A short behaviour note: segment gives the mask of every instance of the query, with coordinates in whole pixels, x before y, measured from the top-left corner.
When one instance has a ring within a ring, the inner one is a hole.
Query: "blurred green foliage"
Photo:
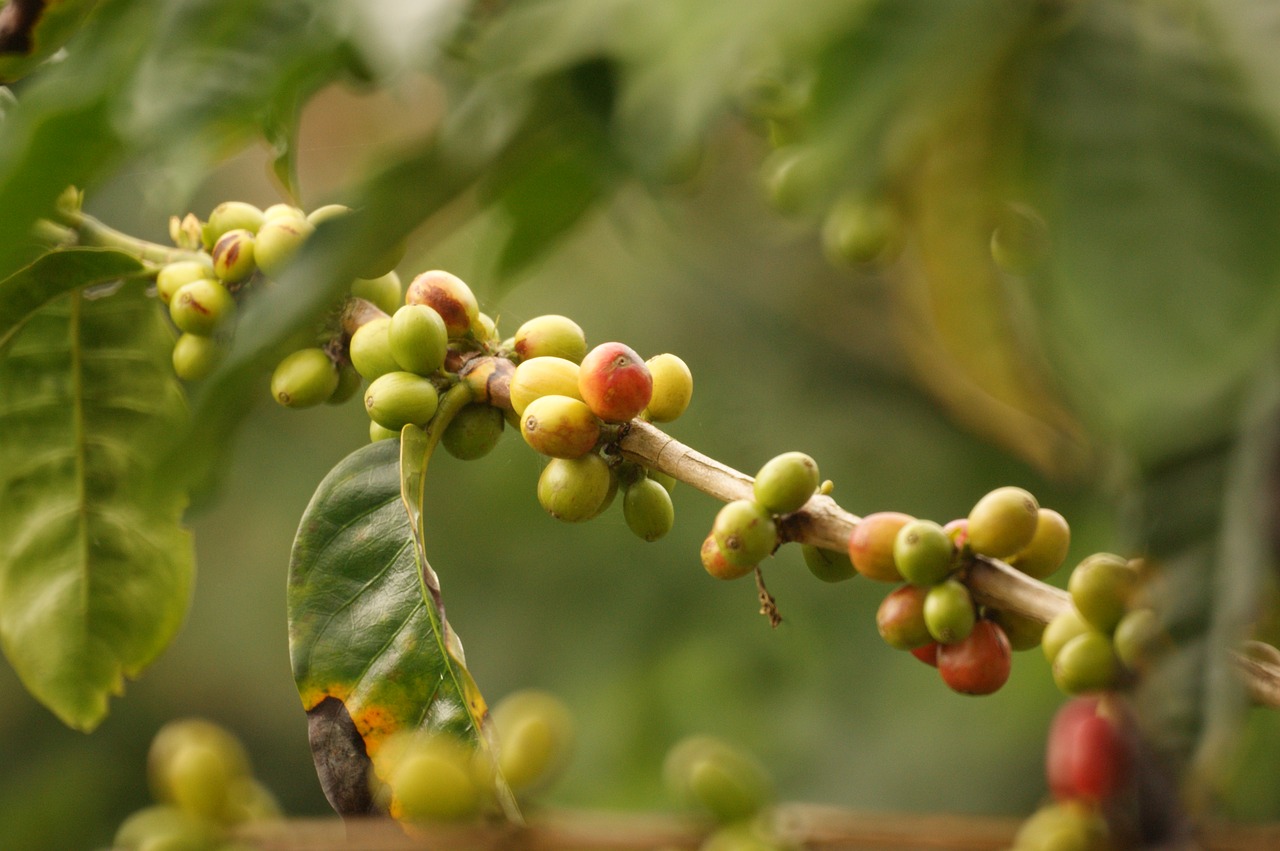
[[[712,4],[619,0],[412,4],[285,0],[104,0],[57,60],[18,83],[0,134],[0,267],[8,274],[36,256],[30,228],[69,183],[87,188],[90,210],[121,230],[163,242],[167,217],[232,199],[352,203],[364,215],[319,231],[278,285],[245,311],[230,358],[191,398],[192,425],[155,444],[166,488],[194,490],[197,573],[193,605],[179,637],[88,738],[64,728],[0,669],[0,840],[6,849],[94,847],[144,798],[142,761],[148,736],[169,716],[200,713],[226,723],[246,739],[261,776],[293,814],[323,812],[285,646],[284,576],[297,519],[324,473],[364,440],[365,418],[354,409],[267,410],[263,373],[350,279],[361,258],[411,237],[404,272],[446,267],[467,279],[504,333],[542,312],[571,315],[595,342],[619,338],[646,355],[673,350],[691,365],[697,387],[691,411],[670,430],[681,439],[746,472],[788,448],[813,454],[850,511],[897,509],[945,521],[996,484],[1022,484],[1073,523],[1073,560],[1100,548],[1152,555],[1167,565],[1165,618],[1183,642],[1142,705],[1161,744],[1194,772],[1200,803],[1243,818],[1280,816],[1278,786],[1255,782],[1280,748],[1277,714],[1246,710],[1220,656],[1275,599],[1274,484],[1280,194],[1280,104],[1274,89],[1276,10],[1257,0],[1170,0],[1141,4],[935,0],[818,0],[800,13],[781,0]],[[585,527],[556,525],[532,499],[539,461],[512,435],[482,462],[436,461],[428,485],[428,548],[472,672],[490,700],[524,685],[557,690],[581,716],[581,750],[556,798],[579,805],[659,806],[662,751],[686,733],[709,730],[755,750],[776,773],[782,796],[872,808],[1027,813],[1041,796],[1041,741],[1058,696],[1040,658],[1019,656],[1009,688],[982,701],[947,693],[933,672],[882,645],[873,625],[881,588],[817,584],[786,549],[768,571],[786,622],[771,633],[747,583],[719,584],[700,571],[695,553],[717,506],[686,488],[676,488],[677,529],[655,545],[635,541],[615,512]],[[887,211],[896,261],[849,266],[828,261],[831,215],[868,198]],[[1033,210],[1046,229],[1048,247],[1014,275],[992,263],[990,237],[1013,205]],[[793,217],[768,209],[760,178]],[[269,142],[265,155],[238,154],[257,137]]]

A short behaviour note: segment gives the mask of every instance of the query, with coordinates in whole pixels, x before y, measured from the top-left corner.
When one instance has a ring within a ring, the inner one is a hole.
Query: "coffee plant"
[[[218,851],[284,848],[685,848],[715,851],[913,847],[1062,851],[1274,847],[1279,816],[1280,530],[1280,102],[1274,97],[1280,12],[1257,0],[1029,0],[782,0],[357,3],[340,0],[9,0],[0,11],[0,645],[10,669],[0,694],[0,847]]]

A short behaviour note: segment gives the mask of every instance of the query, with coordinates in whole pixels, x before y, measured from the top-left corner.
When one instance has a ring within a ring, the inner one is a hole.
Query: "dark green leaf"
[[[189,536],[179,523],[186,500],[154,479],[153,449],[178,434],[185,410],[169,361],[172,338],[141,282],[132,282],[108,297],[91,298],[83,290],[63,296],[33,315],[0,359],[0,505],[0,643],[28,690],[70,726],[90,730],[106,715],[108,696],[122,692],[124,677],[135,677],[170,641],[185,614],[192,583],[193,555]]]

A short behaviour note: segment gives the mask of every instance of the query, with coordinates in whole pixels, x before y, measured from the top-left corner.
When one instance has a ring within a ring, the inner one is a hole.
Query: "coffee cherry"
[[[1132,759],[1130,737],[1122,707],[1114,700],[1101,700],[1096,697],[1076,697],[1064,704],[1055,715],[1047,740],[1046,757],[1046,774],[1050,790],[1058,801],[1077,800],[1103,802],[1128,784]]]
[[[982,620],[977,622],[965,638],[955,643],[942,643],[937,653],[937,667],[945,683],[955,692],[971,695],[987,695],[999,690],[1008,680],[1011,670],[1011,650],[1009,642],[1002,629],[992,621]]]
[[[306,240],[314,231],[314,226],[305,219],[291,216],[280,216],[266,220],[256,234],[254,246],[254,261],[263,273],[272,277],[279,277],[283,272],[292,258]]]
[[[785,214],[795,214],[815,206],[819,198],[831,184],[824,157],[812,146],[788,145],[773,152],[765,161],[762,168],[763,183],[769,203],[777,210]]]
[[[1140,582],[1139,574],[1120,556],[1104,553],[1090,555],[1074,569],[1068,582],[1068,590],[1076,608],[1084,619],[1097,629],[1105,633],[1113,631],[1137,593]]]
[[[857,266],[890,259],[897,254],[901,239],[901,226],[891,210],[884,202],[857,196],[847,196],[836,202],[825,218],[822,231],[823,246],[828,259],[837,264]]]
[[[348,356],[357,372],[366,379],[372,381],[388,373],[402,371],[392,352],[389,331],[391,321],[389,317],[378,317],[360,326],[351,337],[348,347]]]
[[[371,419],[383,426],[397,431],[407,424],[424,425],[433,417],[438,406],[438,394],[433,384],[426,378],[406,372],[391,372],[377,378],[369,385],[364,397],[365,408]]]
[[[487,314],[483,312],[479,312],[472,324],[471,329],[471,335],[477,341],[488,344],[497,339],[497,329],[495,320]]]
[[[575,739],[574,719],[568,708],[560,699],[549,693],[536,690],[527,690],[507,695],[492,708],[491,716],[500,742],[499,763],[503,777],[516,795],[527,795],[547,787],[559,777],[568,763]]]
[[[444,321],[435,310],[424,305],[404,305],[395,311],[391,318],[388,330],[388,339],[391,352],[400,369],[422,375],[429,375],[440,369],[444,363],[448,345],[448,336]]]
[[[985,494],[975,505],[968,516],[969,545],[975,553],[997,558],[1003,558],[1013,555],[1027,546],[1033,540],[1039,517],[1039,507],[1034,497],[1027,491],[1014,487],[1002,487]]]
[[[410,284],[405,296],[406,304],[421,304],[433,308],[444,321],[449,338],[460,338],[468,333],[479,312],[478,304],[472,291],[462,280],[450,273],[440,270],[433,270],[417,275]]]
[[[365,279],[371,279],[378,278],[391,272],[397,267],[404,258],[407,248],[406,242],[402,240],[387,248],[380,254],[371,256],[358,271],[358,277]]]
[[[930,520],[913,520],[902,527],[895,538],[893,553],[894,562],[899,572],[907,581],[919,586],[932,586],[940,582],[950,574],[954,552],[952,540],[940,525]]]
[[[542,356],[559,357],[579,364],[588,350],[584,332],[577,323],[565,316],[551,314],[536,317],[525,322],[517,330],[513,340],[513,348],[520,361]]]
[[[457,821],[470,818],[478,813],[484,802],[485,796],[475,780],[471,767],[471,754],[463,744],[444,734],[417,739],[399,759],[388,782],[393,796],[392,815],[413,822]]]
[[[516,368],[506,357],[482,356],[469,359],[458,376],[469,388],[475,401],[506,410],[510,410],[510,382]]]
[[[968,636],[974,628],[976,615],[971,595],[964,584],[956,580],[947,580],[928,589],[924,605],[924,617],[930,635],[943,645],[959,642]]]
[[[538,452],[553,457],[570,459],[581,457],[593,449],[600,436],[599,421],[584,402],[566,396],[551,395],[538,398],[528,404],[520,420],[521,433],[527,443]]]
[[[664,762],[663,772],[665,784],[673,799],[683,808],[702,813],[721,823],[736,822],[753,816],[766,806],[772,798],[772,785],[767,773],[754,758],[718,739],[708,736],[693,736],[680,741],[669,752]]]
[[[774,840],[763,833],[760,825],[750,822],[737,822],[724,825],[709,835],[698,847],[698,851],[787,851],[790,847]]]
[[[212,252],[215,277],[227,284],[237,283],[248,279],[254,272],[256,268],[254,251],[255,238],[253,233],[245,229],[232,229],[223,234],[214,245]]]
[[[986,615],[1000,626],[1007,636],[1014,651],[1020,651],[1032,649],[1040,644],[1046,625],[1038,620],[1007,610],[994,610],[988,609]]]
[[[1093,630],[1088,630],[1082,634],[1070,639],[1056,655],[1052,667],[1054,681],[1063,692],[1072,695],[1111,688],[1118,682],[1120,671],[1119,664],[1108,636]]]
[[[259,822],[281,818],[281,808],[275,797],[262,783],[251,777],[240,777],[233,780],[229,788],[225,807],[221,815],[221,821],[232,825]],[[221,845],[217,851],[231,851],[226,847]]]
[[[713,534],[708,534],[700,548],[700,557],[705,570],[714,578],[725,580],[730,580],[740,578],[754,571],[755,565],[751,564],[741,565],[732,563],[728,560]]]
[[[217,366],[225,352],[224,347],[214,338],[185,333],[180,335],[175,343],[172,355],[174,374],[183,381],[198,381],[208,376]]]
[[[678,418],[687,408],[691,401],[693,389],[693,381],[691,371],[682,359],[673,354],[663,353],[648,359],[646,365],[652,377],[652,391],[650,400],[645,410],[648,419],[654,422],[671,422]]]
[[[1053,618],[1046,626],[1042,634],[1041,645],[1047,662],[1052,665],[1061,649],[1071,639],[1088,631],[1090,627],[1072,606]]]
[[[843,581],[855,577],[857,572],[848,556],[847,552],[839,552],[806,544],[802,548],[802,554],[806,565],[812,574],[821,581],[832,583]]]
[[[338,365],[338,384],[331,396],[325,401],[329,404],[334,405],[342,404],[355,397],[359,392],[363,383],[363,377],[348,363],[344,362]]]
[[[647,472],[648,478],[658,482],[667,490],[669,494],[673,493],[678,480],[675,477],[656,469],[650,468]]]
[[[171,802],[181,810],[199,818],[213,820],[220,816],[227,806],[229,789],[239,767],[228,760],[223,752],[216,744],[204,742],[190,742],[178,749],[170,758],[167,771],[167,784]]]
[[[461,460],[474,460],[485,456],[497,445],[504,428],[504,418],[501,410],[486,404],[471,404],[462,408],[445,429],[440,442],[450,455]]]
[[[264,223],[272,220],[285,218],[306,220],[306,213],[300,207],[281,202],[273,204],[264,209],[263,214]]]
[[[1024,548],[1009,558],[1009,564],[1034,578],[1043,579],[1057,570],[1065,560],[1070,547],[1070,529],[1062,515],[1051,509],[1039,508],[1035,531],[1031,540]]]
[[[648,478],[641,478],[624,490],[623,509],[625,521],[632,532],[642,539],[649,542],[655,541],[666,535],[674,525],[674,509],[670,494],[662,485]]]
[[[613,481],[613,476],[607,464],[599,455],[592,453],[576,459],[553,458],[540,475],[537,488],[538,501],[547,512],[557,519],[567,522],[581,522],[597,516],[606,504]]]
[[[225,287],[215,281],[207,279],[197,279],[181,286],[174,294],[169,304],[170,316],[175,326],[184,332],[208,336],[231,318],[235,311],[235,301]]]
[[[216,763],[215,773],[228,778],[245,777],[251,774],[247,756],[238,739],[225,729],[207,720],[192,718],[173,721],[163,726],[152,740],[147,757],[147,768],[150,787],[155,799],[163,803],[174,803],[179,795],[191,792],[179,793],[174,787],[173,768],[181,753],[191,748],[197,749],[181,773],[200,763]]]
[[[118,828],[111,847],[123,851],[138,851],[165,846],[185,851],[206,851],[212,847],[215,840],[211,827],[198,817],[170,805],[159,805],[138,810],[127,817]]]
[[[213,209],[203,230],[204,242],[206,246],[214,246],[222,236],[232,230],[241,229],[255,234],[264,222],[264,214],[259,208],[249,203],[237,201],[228,201],[220,204]]]
[[[958,518],[950,521],[942,527],[952,541],[953,545],[957,551],[962,551],[968,546],[968,522],[967,518]]]
[[[328,400],[337,388],[339,380],[338,370],[323,348],[308,348],[294,352],[283,359],[274,370],[271,381],[271,393],[277,402],[285,407],[302,408],[317,405]]]
[[[902,582],[903,578],[894,561],[893,554],[896,538],[901,528],[915,519],[909,515],[896,512],[877,512],[866,516],[858,522],[850,536],[849,553],[852,562],[859,573],[871,579],[888,582]]]
[[[757,565],[771,554],[777,543],[777,531],[775,523],[768,512],[752,500],[741,499],[730,502],[721,508],[713,524],[712,532],[727,561],[740,566]]]
[[[315,209],[306,215],[306,221],[314,227],[317,227],[325,221],[335,220],[344,217],[352,212],[351,208],[341,204],[328,204]]]
[[[941,645],[936,642],[929,642],[931,643],[913,649],[909,651],[913,656],[922,662],[933,667],[937,668],[938,664],[938,652]]]
[[[582,400],[578,387],[579,365],[563,358],[545,356],[532,358],[519,364],[512,375],[509,384],[509,396],[513,410],[518,414],[522,414],[529,403],[539,397],[549,395],[560,395]]]
[[[649,403],[652,393],[652,378],[647,367],[634,350],[622,343],[611,342],[599,345],[586,354],[581,363],[578,380],[579,394],[597,416],[609,422],[625,422],[639,415]]]
[[[924,619],[924,604],[927,590],[917,586],[908,584],[900,587],[885,597],[878,609],[876,618],[877,628],[882,638],[892,647],[904,650],[911,650],[934,642]]]
[[[766,463],[756,474],[753,485],[755,500],[771,514],[788,514],[801,508],[816,491],[819,483],[819,474],[816,462],[809,456],[800,452],[787,452],[775,457]]]
[[[398,439],[400,436],[400,431],[386,428],[371,420],[369,426],[370,443],[386,439]]]
[[[211,264],[200,260],[186,260],[171,263],[163,267],[156,276],[156,293],[163,303],[170,304],[173,295],[181,286],[196,280],[213,278],[213,272]]]
[[[1112,847],[1108,839],[1107,826],[1102,816],[1092,808],[1082,802],[1070,801],[1044,806],[1031,816],[1017,831],[1014,841],[1014,851],[1109,851]]]
[[[1113,643],[1115,652],[1120,661],[1128,668],[1134,670],[1142,670],[1147,662],[1169,646],[1170,640],[1162,625],[1156,612],[1149,608],[1138,608],[1127,613],[1116,626],[1113,636]]]
[[[402,286],[399,276],[393,271],[382,276],[371,279],[357,279],[351,284],[350,291],[351,295],[368,301],[390,316],[394,314],[403,303]]]

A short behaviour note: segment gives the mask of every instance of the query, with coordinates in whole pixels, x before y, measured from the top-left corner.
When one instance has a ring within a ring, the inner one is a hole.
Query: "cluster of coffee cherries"
[[[1068,584],[1072,605],[1055,617],[1043,630],[1042,649],[1052,668],[1054,681],[1062,691],[1070,695],[1113,689],[1142,669],[1171,643],[1156,610],[1142,604],[1144,562],[1108,553],[1096,553],[1082,560],[1072,572]]]
[[[1058,512],[1040,506],[1033,495],[1018,487],[1001,487],[981,497],[967,516],[944,525],[896,512],[879,512],[861,519],[850,536],[849,556],[857,572],[874,580],[905,583],[886,597],[877,613],[877,627],[886,642],[936,667],[947,685],[959,693],[981,695],[993,693],[1007,681],[1011,668],[1011,651],[1032,648],[1040,641],[1041,623],[1014,613],[987,608],[980,611],[963,580],[964,569],[975,554],[1002,559],[1036,579],[1045,578],[1065,561],[1070,541],[1069,526]]]
[[[573,715],[561,699],[543,690],[525,690],[508,695],[492,708],[491,717],[499,743],[497,766],[479,749],[446,732],[402,731],[392,735],[373,753],[369,780],[376,799],[396,819],[409,826],[474,820],[499,809],[494,789],[497,771],[520,803],[527,804],[559,778],[570,761],[576,733]]]
[[[197,382],[214,370],[223,354],[238,303],[248,293],[279,275],[320,222],[352,212],[345,205],[324,205],[308,214],[298,207],[281,203],[262,209],[246,202],[230,201],[218,205],[204,222],[192,215],[171,221],[171,234],[176,244],[193,252],[192,258],[171,262],[157,273],[156,292],[168,307],[170,318],[180,333],[173,350],[173,367],[179,379]],[[282,361],[273,378],[273,395],[283,404],[302,407],[326,401],[340,402],[354,395],[360,381],[343,361],[318,344],[295,352]],[[351,286],[351,293],[382,307],[400,303],[400,281],[393,270],[401,252],[376,259]]]
[[[148,754],[148,779],[156,804],[133,813],[118,828],[112,847],[121,851],[245,851],[248,847],[231,838],[236,826],[280,818],[280,810],[272,794],[253,776],[245,749],[233,734],[213,722],[196,718],[173,721],[163,727],[154,738]]]
[[[773,833],[766,815],[775,798],[772,780],[760,763],[750,754],[718,738],[706,735],[693,735],[682,740],[669,750],[664,761],[663,778],[668,793],[682,812],[715,826],[699,846],[699,851],[785,851],[784,846]]]

